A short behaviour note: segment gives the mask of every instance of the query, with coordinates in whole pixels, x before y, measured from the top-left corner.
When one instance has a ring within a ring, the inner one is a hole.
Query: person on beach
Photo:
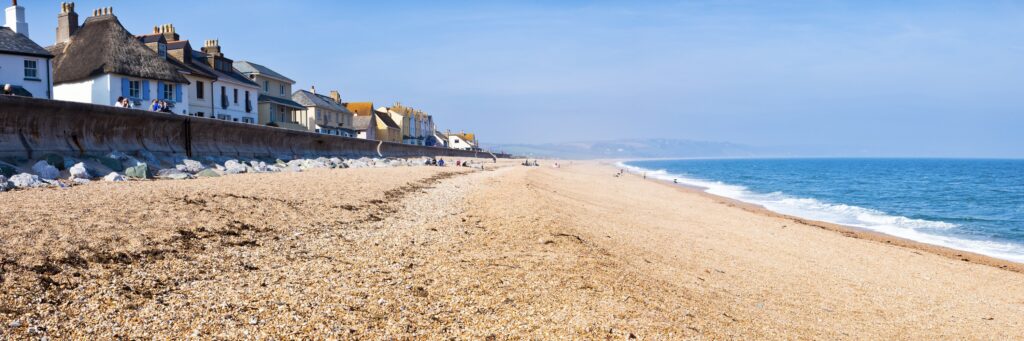
[[[440,167],[444,167],[445,165],[445,161],[442,159],[440,159],[437,164]]]
[[[456,167],[461,166],[461,161],[459,160],[457,160],[455,165]]]
[[[124,108],[124,98],[123,96],[119,96],[116,101],[114,106],[117,107]]]
[[[13,95],[13,89],[11,85],[9,84],[5,84],[3,90],[3,94],[6,95]]]
[[[678,179],[675,179],[673,180],[674,184],[678,184]]]

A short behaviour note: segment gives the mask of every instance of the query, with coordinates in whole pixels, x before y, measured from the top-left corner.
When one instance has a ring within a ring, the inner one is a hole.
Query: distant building
[[[388,114],[375,110],[372,102],[351,102],[342,104],[354,114],[353,122],[354,128],[357,132],[357,137],[366,139],[379,140],[387,142],[401,143],[401,128],[392,120]]]
[[[452,149],[467,150],[478,150],[479,148],[476,138],[475,134],[462,132],[457,134],[447,134],[449,143],[448,142],[448,147]]]
[[[356,133],[353,129],[353,113],[346,108],[341,102],[340,94],[336,91],[331,91],[330,96],[318,94],[313,86],[310,91],[302,90],[296,91],[292,96],[292,100],[304,106],[303,110],[298,113],[302,119],[299,123],[311,131],[323,134],[350,137],[356,137]]]
[[[431,137],[434,130],[432,117],[420,110],[405,106],[400,103],[396,103],[387,109],[390,115],[402,128],[403,139],[402,143],[416,145],[427,145],[427,139]]]
[[[143,109],[148,108],[152,99],[159,99],[167,101],[174,113],[186,114],[189,108],[188,97],[183,95],[183,90],[189,83],[179,68],[145,45],[123,27],[111,8],[96,10],[79,28],[78,19],[72,3],[64,3],[58,16],[57,44],[46,49],[54,55],[54,99],[106,105],[113,105],[120,96],[130,99],[136,107]]]
[[[289,129],[307,131],[306,126],[300,124],[299,113],[307,108],[291,99],[292,92],[291,87],[296,82],[262,65],[246,61],[236,61],[233,66],[237,71],[246,76],[260,87],[258,99],[258,123]]]
[[[13,6],[6,8],[6,25],[0,28],[0,88],[7,84],[11,84],[13,93],[20,96],[52,99],[52,63],[53,55],[30,39],[28,32],[28,25],[25,21],[25,9],[15,1]]]

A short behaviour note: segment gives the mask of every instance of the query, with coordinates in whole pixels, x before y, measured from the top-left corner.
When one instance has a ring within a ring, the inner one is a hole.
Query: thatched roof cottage
[[[54,56],[54,99],[113,106],[119,96],[127,97],[140,109],[148,108],[151,100],[156,99],[167,101],[172,107],[172,111],[179,114],[188,114],[189,107],[188,98],[182,91],[190,82],[184,77],[188,72],[177,67],[166,59],[165,51],[153,51],[124,28],[110,8],[95,10],[80,27],[73,3],[63,3],[58,18],[57,40],[55,45],[47,48]]]

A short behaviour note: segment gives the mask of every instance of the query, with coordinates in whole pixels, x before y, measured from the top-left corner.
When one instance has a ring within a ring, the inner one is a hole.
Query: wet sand
[[[1018,339],[1024,337],[1024,275],[967,254],[968,261],[921,247],[905,247],[812,222],[804,222],[692,191],[631,177],[612,178],[615,168],[595,162],[563,163],[563,168],[522,167],[510,162],[483,171],[449,168],[354,169],[247,175],[198,180],[92,184],[65,190],[47,189],[0,193],[0,337],[101,338],[428,338],[594,338],[687,339]]]

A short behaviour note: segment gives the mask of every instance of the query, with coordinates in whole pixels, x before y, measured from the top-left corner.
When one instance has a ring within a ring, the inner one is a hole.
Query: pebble
[[[11,321],[8,325],[9,328],[18,328],[22,326],[24,324],[19,320],[13,320],[15,321]]]

